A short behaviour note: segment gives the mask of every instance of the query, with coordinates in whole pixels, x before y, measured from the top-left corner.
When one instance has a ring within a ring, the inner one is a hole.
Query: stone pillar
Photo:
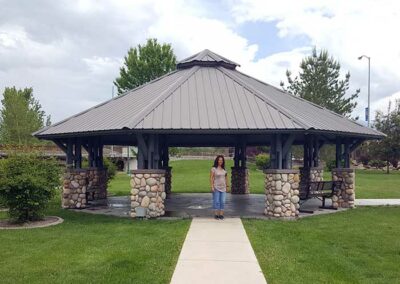
[[[88,185],[88,188],[87,188],[89,192],[93,192],[93,194],[88,194],[89,201],[90,200],[96,200],[103,199],[107,198],[107,170],[108,169],[104,168],[91,167],[85,170],[87,170]]]
[[[332,206],[335,208],[355,208],[355,173],[354,169],[348,168],[336,168],[332,170],[332,181],[342,181],[342,184],[340,190],[336,192],[332,199]]]
[[[172,188],[172,167],[168,167],[164,170],[166,170],[165,175],[165,192],[167,196],[167,199],[170,194],[171,194]]]
[[[290,169],[268,169],[263,172],[266,174],[265,181],[265,194],[266,194],[264,214],[269,217],[286,218],[293,218],[298,217],[299,211],[299,171]]]
[[[231,193],[234,194],[249,194],[249,172],[247,168],[245,167],[232,167],[231,170]]]
[[[132,170],[131,181],[130,180],[131,188],[131,210],[130,217],[136,217],[136,208],[141,207],[145,208],[146,212],[146,218],[157,217],[161,216],[165,214],[164,207],[164,201],[166,197],[165,188],[165,180],[166,170],[162,169],[140,169],[136,170]]]
[[[86,197],[87,183],[87,171],[84,169],[66,168],[64,175],[63,187],[62,200],[62,208],[74,208],[72,209],[81,208],[85,208],[87,203]]]
[[[310,181],[312,182],[319,181],[323,181],[323,167],[310,167],[312,168],[305,167],[301,167],[299,168],[300,172],[300,184],[305,184],[305,183]]]

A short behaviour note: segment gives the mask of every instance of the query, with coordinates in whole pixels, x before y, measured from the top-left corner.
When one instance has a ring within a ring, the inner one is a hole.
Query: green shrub
[[[270,165],[270,158],[268,154],[262,153],[257,155],[256,154],[255,162],[258,169],[264,169],[269,167]]]
[[[370,166],[373,167],[378,168],[382,168],[386,166],[386,162],[381,160],[371,160],[369,163]]]
[[[336,160],[329,160],[328,162],[327,160],[325,167],[325,171],[331,172],[332,170],[332,169],[336,168]],[[341,167],[344,168],[344,161],[341,161]]]
[[[115,176],[117,171],[117,167],[109,158],[105,157],[104,156],[103,161],[104,167],[107,168],[107,172],[108,180],[107,180],[108,182],[112,180]]]
[[[0,195],[4,203],[9,209],[8,213],[11,218],[18,222],[34,221],[40,219],[43,215],[43,211],[56,192],[57,187],[61,187],[61,182],[60,178],[61,170],[55,159],[45,159],[35,154],[19,154],[11,153],[4,161],[0,171]]]

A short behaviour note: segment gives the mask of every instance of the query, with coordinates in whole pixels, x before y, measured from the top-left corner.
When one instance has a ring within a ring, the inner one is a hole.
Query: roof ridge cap
[[[240,78],[239,78],[234,74],[228,74],[225,69],[218,67],[217,67],[219,70],[228,76],[235,81],[240,83],[243,87],[247,89],[255,95],[272,106],[273,107],[281,112],[287,117],[294,122],[300,125],[301,126],[306,130],[307,130],[311,128],[308,124],[301,119],[295,118],[278,104],[270,99],[266,97],[260,92],[254,88],[249,86]],[[235,71],[237,70],[233,70],[231,71]]]
[[[143,109],[132,118],[123,128],[127,127],[128,128],[132,129],[136,127],[138,123],[142,120],[156,107],[167,98],[180,86],[201,67],[197,66],[194,66],[189,69],[189,70],[187,74],[183,77],[178,79],[175,83],[165,90],[157,97],[152,101]]]

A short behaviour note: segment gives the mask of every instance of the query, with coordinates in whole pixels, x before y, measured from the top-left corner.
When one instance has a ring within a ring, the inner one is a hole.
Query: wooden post
[[[314,150],[314,167],[318,167],[319,165],[319,139],[317,135],[315,138],[314,136],[314,146],[313,144]]]
[[[270,152],[271,168],[273,169],[277,169],[277,165],[276,148],[276,135],[273,135],[271,141],[270,148]]]
[[[341,140],[338,136],[338,138],[336,138],[336,168],[341,168],[341,163],[342,151],[342,147]]]
[[[244,168],[246,167],[246,158],[247,160],[246,153],[246,142],[247,141],[243,140],[241,146],[241,167]]]
[[[76,168],[80,169],[82,166],[82,160],[81,145],[82,143],[81,138],[79,138],[76,140],[75,147],[75,168]]]
[[[313,145],[312,141],[313,137],[311,136],[309,136],[307,141],[308,147],[308,166],[309,168],[314,166],[314,156]]]
[[[73,151],[73,142],[71,138],[69,138],[67,142],[67,150],[66,161],[67,167],[71,167],[75,166],[72,164],[74,163],[73,158],[74,158]]]
[[[305,136],[303,144],[303,168],[307,168],[309,163],[308,160],[309,159],[308,154],[309,154],[307,140],[307,136]]]
[[[281,134],[277,134],[276,137],[276,151],[277,165],[277,169],[282,169],[282,143]]]
[[[100,138],[99,145],[98,144],[99,148],[99,164],[97,166],[102,169],[104,166],[103,148],[103,143],[102,143]]]
[[[350,168],[350,144],[348,139],[345,140],[344,151],[344,167],[346,168]]]
[[[237,145],[235,145],[234,152],[234,167],[237,167],[235,168],[239,167],[239,146]]]

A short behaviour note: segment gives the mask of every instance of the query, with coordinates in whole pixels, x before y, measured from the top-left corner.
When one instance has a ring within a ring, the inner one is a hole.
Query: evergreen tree
[[[176,57],[170,44],[159,44],[156,39],[148,39],[146,44],[143,46],[139,44],[136,48],[130,48],[127,55],[125,58],[124,66],[120,68],[120,77],[116,78],[114,83],[118,90],[119,95],[134,88],[159,77],[171,71],[175,70],[176,66]]]
[[[394,110],[391,109],[391,103],[389,102],[387,115],[380,111],[377,111],[374,123],[374,127],[378,130],[382,132],[387,135],[385,138],[379,141],[373,142],[369,145],[370,150],[372,157],[377,158],[383,161],[386,161],[387,167],[387,173],[389,173],[389,162],[395,167],[397,167],[400,159],[400,100],[396,100]]]
[[[346,98],[346,93],[349,88],[350,72],[346,73],[344,80],[340,80],[340,63],[330,56],[326,50],[321,50],[318,55],[316,48],[313,48],[312,55],[304,58],[300,65],[301,70],[298,76],[292,78],[292,74],[288,69],[286,75],[288,83],[286,88],[284,82],[280,83],[281,87],[286,91],[294,95],[305,99],[342,115],[349,117],[356,105],[355,99],[358,97],[360,90],[358,89],[350,96]]]

